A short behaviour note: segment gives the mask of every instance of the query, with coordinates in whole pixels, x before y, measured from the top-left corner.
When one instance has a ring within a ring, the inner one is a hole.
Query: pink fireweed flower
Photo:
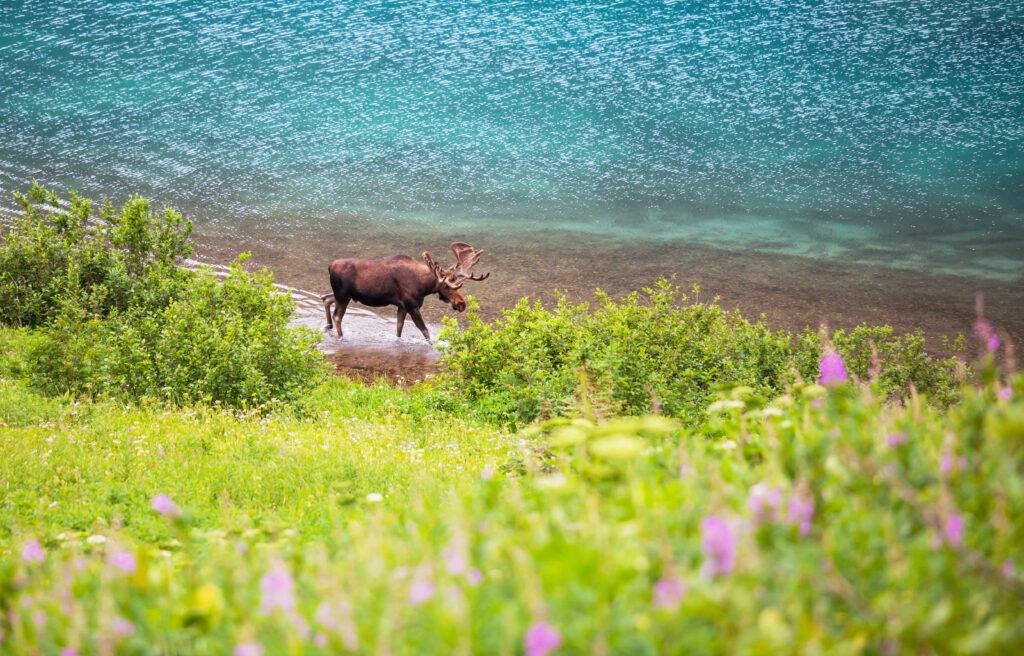
[[[263,646],[256,642],[248,642],[237,645],[234,651],[234,656],[262,656],[263,652]]]
[[[164,494],[160,494],[153,497],[151,501],[151,507],[162,516],[170,518],[180,517],[181,513],[180,509],[168,495]]]
[[[436,591],[436,586],[429,578],[421,577],[413,581],[410,587],[408,598],[410,604],[415,605],[420,605],[430,600],[434,595]]]
[[[954,460],[952,454],[948,451],[944,451],[940,458],[940,474],[947,475],[952,472],[954,465]]]
[[[715,515],[707,516],[702,522],[701,527],[702,536],[701,545],[706,558],[704,569],[709,576],[730,574],[734,568],[737,542],[737,538],[733,530],[723,518]]]
[[[444,550],[443,554],[449,573],[453,575],[460,575],[464,573],[468,570],[468,562],[464,554],[464,548],[460,545],[454,543]]]
[[[108,557],[109,564],[122,572],[126,574],[131,574],[135,572],[137,568],[137,562],[134,554],[128,551],[119,550],[111,553]]]
[[[543,621],[537,621],[529,628],[524,637],[524,645],[526,656],[546,656],[558,648],[561,644],[562,638],[559,632],[555,627],[548,623]]]
[[[842,356],[834,350],[830,349],[824,353],[819,362],[819,384],[826,386],[832,386],[842,384],[848,382],[849,378]]]
[[[892,448],[895,448],[906,443],[907,441],[907,435],[902,432],[894,432],[888,434],[885,439],[887,445]]]
[[[815,508],[813,498],[796,492],[790,497],[787,516],[789,523],[797,525],[801,536],[806,536],[810,531]]]
[[[290,573],[283,563],[277,562],[268,573],[264,575],[260,581],[261,599],[261,610],[268,614],[276,610],[281,610],[287,613],[294,612],[296,605],[294,582]]]
[[[944,522],[943,530],[945,541],[952,547],[957,548],[961,546],[963,542],[964,522],[962,515],[957,512],[951,512]]]
[[[755,526],[765,523],[771,523],[775,521],[782,501],[782,492],[777,488],[767,486],[763,483],[758,483],[751,488],[747,506],[753,514]]]
[[[37,564],[41,563],[45,560],[46,554],[45,550],[37,539],[30,539],[22,546],[22,561],[27,564]]]
[[[135,630],[135,628],[132,622],[126,619],[119,617],[115,617],[111,623],[112,632],[119,637],[127,637],[133,634]]]
[[[79,656],[79,653],[77,649],[73,647],[65,647],[60,651],[60,656]]]
[[[677,578],[673,577],[664,577],[654,584],[652,592],[653,601],[653,605],[657,608],[665,610],[673,610],[679,606],[686,592],[686,587],[684,582]]]
[[[1001,386],[997,392],[997,399],[1004,401],[1010,401],[1013,395],[1013,391],[1011,387],[1007,386]]]
[[[998,350],[1000,346],[1000,339],[993,326],[988,320],[980,315],[975,321],[973,326],[975,335],[988,352],[992,353]]]
[[[1000,570],[1002,575],[1005,579],[1012,579],[1015,573],[1015,569],[1014,562],[1010,559],[1006,559],[1003,563]]]
[[[341,599],[333,602],[325,601],[320,603],[314,615],[315,621],[324,629],[340,637],[344,645],[348,651],[356,651],[358,648],[357,629],[353,620],[351,605],[347,600]]]
[[[474,568],[469,570],[466,574],[466,579],[469,585],[475,587],[479,585],[483,582],[484,577],[481,571]]]

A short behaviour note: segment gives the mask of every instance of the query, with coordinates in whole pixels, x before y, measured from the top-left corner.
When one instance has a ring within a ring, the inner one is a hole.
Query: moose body
[[[422,253],[422,262],[405,255],[381,259],[337,259],[328,266],[332,293],[322,296],[329,329],[333,325],[338,337],[343,337],[342,322],[348,304],[353,300],[372,307],[397,306],[397,336],[401,337],[406,316],[410,317],[426,339],[430,339],[429,332],[420,312],[424,299],[433,293],[459,313],[466,309],[466,300],[460,290],[466,280],[484,280],[490,275],[476,276],[468,272],[478,261],[482,251],[477,251],[467,244],[456,242],[451,247],[456,257],[456,264],[444,269],[437,265],[429,253]]]

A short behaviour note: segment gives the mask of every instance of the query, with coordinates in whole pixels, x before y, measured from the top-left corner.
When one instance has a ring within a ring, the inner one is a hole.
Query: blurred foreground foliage
[[[52,401],[11,382],[0,386],[0,416],[6,424],[0,480],[15,481],[0,511],[0,628],[7,653],[302,653],[527,653],[556,653],[828,654],[1019,653],[1024,646],[1024,546],[1024,377],[999,373],[990,361],[979,369],[985,380],[963,389],[960,402],[942,411],[918,396],[894,404],[879,383],[793,384],[771,397],[743,387],[716,392],[705,421],[689,427],[665,416],[601,417],[601,402],[582,379],[569,414],[510,434],[409,401],[424,393],[336,381],[321,387],[304,417],[239,416],[205,408],[189,412]],[[174,501],[162,500],[163,518],[149,504],[162,493]]]

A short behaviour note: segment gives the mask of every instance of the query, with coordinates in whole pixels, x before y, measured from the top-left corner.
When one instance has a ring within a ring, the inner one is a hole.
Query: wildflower
[[[778,509],[781,505],[781,491],[777,488],[767,486],[763,483],[758,483],[751,488],[748,506],[754,517],[755,524],[770,523],[775,521]]]
[[[990,353],[996,352],[1000,345],[1000,339],[991,323],[980,315],[974,322],[974,332],[979,341],[984,344],[986,350]]]
[[[655,583],[652,594],[653,598],[653,605],[657,608],[667,610],[672,610],[678,607],[684,597],[686,590],[686,586],[680,579],[672,577],[664,577]]]
[[[952,472],[954,465],[953,455],[949,451],[944,451],[940,458],[940,471],[943,475],[947,475]]]
[[[294,582],[289,572],[283,563],[279,562],[260,580],[261,600],[261,608],[264,613],[272,613],[276,608],[288,613],[294,611],[296,604]]]
[[[107,561],[114,567],[126,574],[131,574],[135,572],[137,567],[136,559],[134,554],[128,551],[122,550],[117,550],[110,554]]]
[[[429,578],[422,577],[415,579],[410,587],[409,596],[409,603],[413,605],[418,605],[427,602],[434,596],[436,588],[434,584]]]
[[[315,621],[323,628],[341,637],[342,642],[348,651],[358,651],[357,629],[352,617],[352,611],[350,603],[343,599],[332,602],[325,601],[320,603],[314,615]]]
[[[900,432],[894,432],[888,434],[885,439],[887,445],[892,448],[895,448],[907,442],[907,434]]]
[[[173,518],[180,517],[181,513],[180,509],[168,495],[164,494],[160,494],[153,497],[151,501],[151,507],[162,516],[169,518]]]
[[[819,362],[819,384],[826,386],[832,386],[848,382],[849,377],[842,356],[834,350],[830,349],[824,353]]]
[[[321,649],[326,648],[328,644],[328,640],[327,636],[323,633],[317,633],[314,637],[314,644]]]
[[[237,645],[234,651],[234,656],[262,656],[263,652],[263,648],[258,642],[248,642]]]
[[[483,573],[479,570],[474,568],[468,571],[466,575],[467,582],[472,586],[475,587],[481,584],[484,578]]]
[[[126,619],[119,617],[115,617],[111,623],[111,628],[114,634],[119,637],[126,637],[132,635],[135,629],[133,623]]]
[[[369,503],[379,503],[383,501],[383,496],[379,493],[373,492],[375,493],[370,493],[366,495],[366,501]]]
[[[1005,579],[1012,579],[1015,573],[1015,568],[1014,564],[1012,560],[1008,558],[1003,563],[1001,567],[1001,573]]]
[[[945,540],[952,547],[957,548],[961,546],[963,542],[964,522],[963,517],[957,512],[953,512],[946,518],[943,529]]]
[[[301,638],[304,640],[308,640],[310,636],[310,629],[308,624],[304,618],[297,612],[290,614],[289,619],[293,627]]]
[[[997,392],[997,398],[1003,401],[1007,401],[1011,400],[1013,395],[1012,388],[1008,386],[1001,386]]]
[[[811,523],[814,513],[814,503],[813,499],[807,496],[794,492],[790,499],[788,509],[788,521],[792,524],[798,525],[800,536],[806,536],[810,531]]]
[[[35,539],[31,539],[23,545],[22,552],[22,559],[25,564],[37,564],[42,563],[45,559],[46,553],[40,542]]]
[[[734,568],[737,539],[735,533],[724,519],[714,514],[703,519],[701,526],[702,538],[701,545],[707,559],[705,565],[705,572],[712,576],[732,573]]]
[[[100,535],[91,535],[86,538],[86,543],[92,545],[99,545],[106,544],[107,540],[106,536]]]
[[[524,638],[524,645],[526,656],[546,656],[558,648],[561,644],[562,638],[559,632],[555,627],[548,623],[543,621],[536,621],[527,631]]]
[[[79,653],[77,649],[73,647],[65,647],[60,651],[60,656],[79,656]]]
[[[453,575],[460,575],[464,573],[468,570],[468,564],[467,559],[464,553],[465,549],[464,540],[456,540],[444,550],[443,555],[449,572]]]

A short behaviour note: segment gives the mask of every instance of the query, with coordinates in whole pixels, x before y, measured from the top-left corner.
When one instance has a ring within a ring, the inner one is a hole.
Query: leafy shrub
[[[795,339],[788,332],[772,330],[761,321],[749,322],[736,311],[728,312],[715,303],[692,302],[675,284],[663,279],[656,284],[617,301],[598,291],[593,312],[588,304],[572,304],[561,297],[551,309],[524,299],[491,325],[482,321],[474,301],[467,312],[468,327],[460,331],[450,319],[441,337],[446,390],[474,405],[484,416],[516,426],[537,418],[562,414],[576,384],[577,371],[582,370],[611,403],[613,411],[639,415],[659,404],[666,414],[697,422],[719,387],[743,384],[759,395],[773,395],[798,376],[813,380],[823,348],[814,332],[805,332]],[[856,374],[866,379],[872,356],[871,343],[878,349],[883,390],[888,394],[903,393],[909,380],[939,403],[947,403],[955,397],[958,381],[956,359],[936,360],[926,352],[920,332],[897,337],[890,327],[861,327],[849,332],[837,331],[831,341],[850,361]]]
[[[189,273],[178,266],[180,260],[192,253],[190,222],[170,208],[154,214],[147,199],[132,197],[117,211],[108,200],[96,213],[91,201],[72,192],[68,203],[35,182],[27,194],[14,194],[23,211],[9,228],[0,247],[0,323],[16,326],[42,326],[55,320],[62,303],[76,303],[91,314],[104,316],[116,310],[163,307]]]
[[[17,197],[24,211],[7,233],[0,251],[0,320],[9,325],[31,326],[37,328],[26,356],[16,364],[38,387],[52,393],[89,394],[127,399],[156,398],[178,403],[215,402],[237,407],[254,407],[275,401],[294,402],[321,380],[324,372],[311,332],[288,327],[293,305],[289,296],[278,294],[268,272],[246,273],[240,257],[225,280],[219,281],[209,271],[189,271],[179,261],[191,253],[191,225],[172,209],[153,214],[146,199],[132,198],[117,212],[108,201],[95,214],[91,202],[72,193],[66,209],[58,197],[37,184],[27,195]]]
[[[276,293],[269,273],[245,273],[241,259],[232,265],[230,274],[221,282],[205,270],[190,276],[177,297],[153,314],[134,309],[115,313],[104,319],[62,315],[55,328],[29,350],[28,366],[36,385],[51,392],[87,393],[126,398],[154,397],[182,404],[213,401],[236,407],[251,407],[274,401],[294,402],[323,378],[324,370],[315,347],[317,336],[311,331],[297,330],[287,325],[293,308],[291,297]]]
[[[848,332],[838,328],[830,337],[830,344],[845,360],[850,373],[864,380],[877,378],[882,392],[887,396],[902,395],[912,381],[917,389],[927,392],[933,400],[942,405],[947,405],[955,399],[959,391],[959,383],[964,376],[960,362],[955,357],[935,358],[926,352],[924,336],[920,330],[897,336],[890,326],[872,326],[861,324]],[[794,356],[798,372],[806,380],[814,380],[823,350],[821,336],[805,329],[795,340]],[[962,350],[963,337],[946,344],[946,349],[958,353]]]

